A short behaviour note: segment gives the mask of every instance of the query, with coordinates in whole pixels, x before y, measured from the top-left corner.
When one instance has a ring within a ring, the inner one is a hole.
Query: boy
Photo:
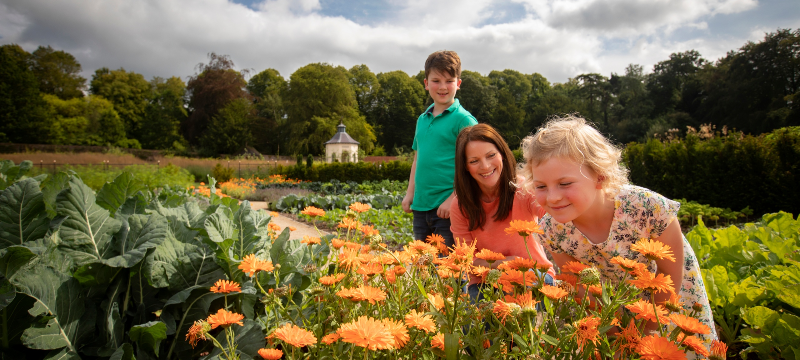
[[[433,100],[433,104],[418,117],[412,149],[416,151],[412,165],[408,188],[402,203],[405,212],[413,212],[414,218],[413,223],[414,239],[425,240],[429,235],[436,234],[440,235],[445,239],[445,243],[449,248],[455,244],[450,227],[450,204],[454,196],[455,158],[455,144],[457,136],[462,129],[477,124],[477,120],[468,111],[461,107],[460,102],[454,97],[461,83],[461,61],[455,51],[438,51],[428,56],[425,65],[425,87]]]

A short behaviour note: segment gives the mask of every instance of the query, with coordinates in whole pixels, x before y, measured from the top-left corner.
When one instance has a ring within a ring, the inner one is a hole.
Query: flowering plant
[[[369,209],[369,205],[354,203],[339,223],[336,235],[290,240],[286,230],[262,249],[255,248],[240,260],[231,257],[230,283],[215,285],[210,291],[231,290],[221,309],[190,329],[186,336],[195,347],[200,340],[211,339],[217,353],[229,359],[242,355],[273,359],[329,359],[350,358],[375,359],[459,358],[478,359],[510,358],[577,359],[602,358],[685,359],[688,351],[704,357],[724,357],[723,344],[717,343],[709,350],[696,335],[709,333],[709,328],[695,319],[698,309],[686,308],[675,294],[664,304],[655,303],[654,293],[673,291],[670,276],[650,273],[644,264],[618,257],[611,261],[627,273],[623,281],[612,283],[601,280],[597,269],[573,261],[563,266],[553,285],[545,285],[545,270],[529,259],[515,259],[492,269],[472,265],[476,257],[492,262],[504,256],[486,250],[476,253],[474,246],[460,239],[449,249],[438,235],[406,244],[401,248],[391,248],[374,228],[360,224],[360,215]],[[649,258],[670,259],[670,248],[658,242],[642,239],[633,248]],[[472,274],[481,278],[482,298],[474,303],[461,289]],[[540,232],[534,222],[513,222],[507,232],[530,236]],[[312,217],[324,216],[324,210],[308,207],[302,213]],[[648,332],[645,328],[649,320],[660,330]],[[225,328],[215,338],[211,336],[217,326]]]

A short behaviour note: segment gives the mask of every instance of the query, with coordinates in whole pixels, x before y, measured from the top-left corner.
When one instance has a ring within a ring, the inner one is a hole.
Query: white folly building
[[[357,162],[358,156],[358,150],[359,142],[353,139],[345,130],[346,126],[341,122],[337,127],[337,132],[330,140],[325,143],[326,149],[326,162],[330,163],[336,160],[343,162]]]

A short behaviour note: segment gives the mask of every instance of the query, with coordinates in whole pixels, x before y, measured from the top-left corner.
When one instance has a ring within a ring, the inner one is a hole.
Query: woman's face
[[[483,192],[490,194],[496,190],[500,176],[503,170],[503,160],[501,154],[495,145],[491,143],[482,141],[470,141],[466,146],[465,150],[466,158],[466,168],[469,173],[476,181]]]

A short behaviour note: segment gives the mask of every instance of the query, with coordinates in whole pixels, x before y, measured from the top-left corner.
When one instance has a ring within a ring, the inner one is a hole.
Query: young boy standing
[[[408,188],[402,203],[404,211],[409,212],[413,211],[414,218],[413,223],[414,239],[425,240],[429,235],[437,234],[443,237],[447,246],[453,246],[454,241],[450,226],[450,204],[454,196],[455,158],[455,145],[457,136],[462,129],[477,124],[475,117],[462,107],[455,97],[461,83],[461,61],[455,51],[438,51],[428,56],[425,65],[425,87],[433,100],[433,104],[418,117],[412,149],[416,151],[412,165]]]

